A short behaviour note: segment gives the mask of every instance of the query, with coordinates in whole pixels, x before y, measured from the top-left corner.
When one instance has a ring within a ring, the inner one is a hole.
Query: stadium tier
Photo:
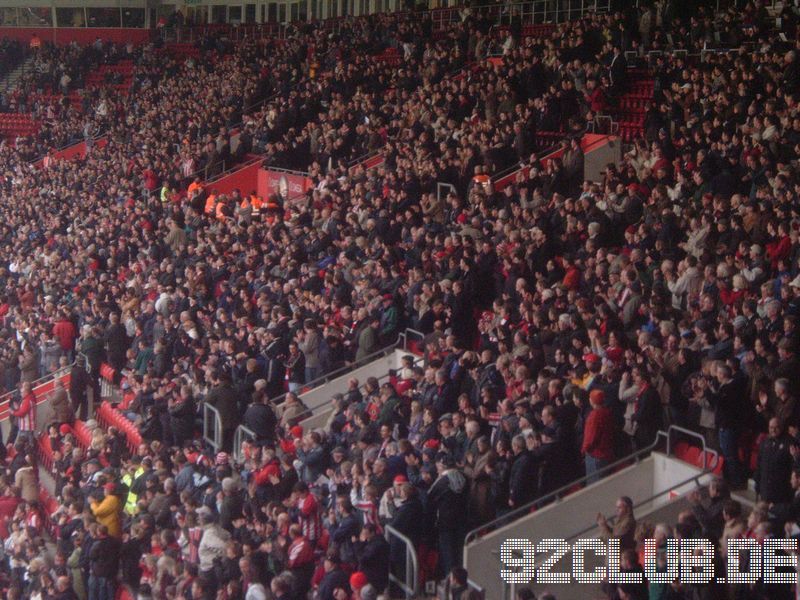
[[[557,0],[443,7],[379,2],[206,3],[100,8],[56,3],[0,9],[0,535],[0,587],[10,600],[368,600],[378,598],[684,600],[788,600],[797,597],[800,526],[800,151],[798,3]]]

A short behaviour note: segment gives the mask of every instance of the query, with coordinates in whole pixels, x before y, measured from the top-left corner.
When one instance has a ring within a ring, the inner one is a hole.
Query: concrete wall
[[[584,179],[599,182],[603,180],[602,172],[606,169],[606,166],[610,163],[618,164],[622,158],[622,139],[616,136],[603,136],[605,139],[599,141],[595,140],[584,148]]]
[[[515,521],[478,539],[465,548],[464,563],[472,579],[487,590],[487,598],[504,599],[504,583],[500,577],[501,566],[499,552],[502,541],[512,538],[530,539],[536,543],[545,538],[559,538],[570,539],[598,537],[599,533],[595,524],[596,516],[600,511],[608,517],[613,517],[615,501],[621,494],[633,498],[637,520],[649,514],[658,521],[674,521],[680,511],[686,508],[685,495],[698,486],[694,481],[686,482],[696,477],[700,485],[706,485],[712,476],[701,476],[701,470],[680,460],[656,452],[646,459],[575,493],[562,500]],[[537,588],[539,592],[549,589],[560,599],[596,597],[591,586],[573,584],[569,586],[546,586]],[[571,564],[569,555],[553,571],[567,572]]]

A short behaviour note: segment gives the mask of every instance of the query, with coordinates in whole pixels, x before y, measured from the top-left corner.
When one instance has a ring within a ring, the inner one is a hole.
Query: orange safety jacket
[[[205,205],[204,212],[209,215],[213,214],[216,201],[216,196],[210,194],[207,198]]]
[[[198,189],[202,190],[202,184],[193,181],[188,187],[187,192],[187,194],[190,198],[194,190]]]

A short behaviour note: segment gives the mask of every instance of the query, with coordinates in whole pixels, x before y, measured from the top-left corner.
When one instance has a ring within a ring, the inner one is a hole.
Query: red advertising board
[[[299,172],[264,169],[259,169],[258,180],[258,193],[262,198],[266,198],[276,193],[286,201],[294,200],[305,195],[307,191],[313,188],[313,182],[305,173]]]

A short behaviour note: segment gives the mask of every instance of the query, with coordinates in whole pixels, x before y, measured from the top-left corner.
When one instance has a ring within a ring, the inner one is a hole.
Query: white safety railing
[[[404,569],[402,573],[396,573],[392,571],[395,566],[390,560],[389,578],[390,582],[395,584],[402,592],[407,600],[417,597],[418,589],[418,583],[419,565],[416,550],[413,543],[408,537],[401,533],[390,525],[386,525],[384,529],[386,541],[392,544],[393,539],[394,540],[403,544],[405,556],[403,565]]]
[[[211,445],[215,453],[221,449],[223,441],[222,438],[222,430],[220,414],[217,408],[204,401],[203,406],[203,438],[207,443]]]
[[[49,411],[49,402],[52,395],[55,390],[55,384],[57,380],[62,382],[69,396],[69,376],[73,365],[69,365],[36,380],[31,383],[32,389],[36,399],[37,421],[37,430],[42,431],[47,424],[46,412]],[[8,422],[10,415],[10,401],[14,395],[19,393],[18,390],[13,390],[0,395],[0,422]]]
[[[247,441],[252,441],[257,438],[256,434],[250,429],[243,425],[239,425],[236,430],[234,435],[233,450],[233,454],[234,462],[241,465],[244,461],[244,457],[243,444]]]

